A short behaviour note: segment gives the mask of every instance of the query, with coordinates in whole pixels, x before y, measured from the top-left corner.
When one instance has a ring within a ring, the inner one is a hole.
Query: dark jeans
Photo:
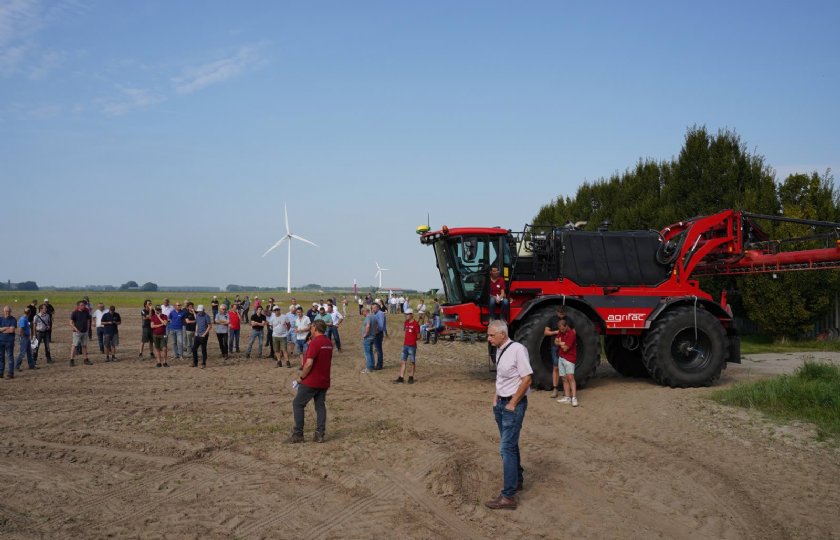
[[[96,330],[98,341],[100,352],[103,353],[105,352],[104,345],[104,334],[105,328],[103,327],[97,327]]]
[[[14,352],[14,340],[7,342],[0,342],[0,373],[3,373],[8,358],[8,374],[13,376],[15,367]]]
[[[302,436],[304,428],[304,410],[309,401],[314,399],[316,415],[316,431],[322,435],[325,435],[326,415],[326,406],[325,404],[327,389],[318,389],[309,387],[303,384],[299,384],[297,390],[297,394],[293,401],[292,406],[295,425],[294,428],[294,434]]]
[[[513,411],[505,410],[510,399],[498,399],[493,411],[500,434],[500,451],[503,467],[503,488],[500,495],[512,499],[516,492],[517,485],[523,481],[523,469],[520,462],[519,437],[527,407],[527,397],[523,397]]]
[[[203,337],[196,335],[193,341],[192,351],[193,357],[193,365],[198,365],[198,351],[200,347],[202,356],[202,365],[206,365],[207,355],[207,348],[208,336]]]
[[[263,345],[262,340],[263,334],[262,329],[258,330],[254,330],[252,329],[246,351],[247,356],[251,354],[252,348],[256,341],[258,345],[258,356],[262,357]]]
[[[240,352],[240,329],[229,329],[229,346],[230,352]]]
[[[243,322],[248,323],[249,321],[249,309],[244,309],[242,312],[242,318]]]
[[[374,336],[374,343],[376,354],[376,362],[375,369],[382,369],[384,361],[383,346],[384,332],[380,332]]]
[[[223,357],[227,357],[228,353],[228,333],[217,333],[217,338],[221,352]]]
[[[37,331],[36,336],[39,341],[39,345],[36,348],[33,355],[34,357],[34,361],[37,362],[39,352],[41,347],[43,346],[45,353],[46,358],[48,362],[51,361],[51,357],[49,337],[49,331]]]
[[[341,341],[338,328],[334,326],[329,326],[327,329],[327,337],[334,341],[336,347],[339,352],[341,349]]]
[[[497,302],[495,296],[491,296],[489,302],[489,315],[491,319],[496,319],[500,318],[496,314],[496,307],[499,306],[500,308],[502,319],[506,321],[509,319],[509,301],[507,298],[503,298],[501,301]]]
[[[20,369],[24,355],[27,357],[27,364],[30,369],[34,369],[35,365],[33,358],[30,342],[30,338],[27,336],[18,336],[19,344],[20,349],[16,360],[15,369]]]

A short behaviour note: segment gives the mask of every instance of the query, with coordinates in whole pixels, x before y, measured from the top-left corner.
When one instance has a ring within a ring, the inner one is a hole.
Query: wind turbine
[[[284,236],[264,253],[263,256],[264,257],[273,250],[280,246],[284,242],[288,240],[288,252],[287,285],[287,293],[291,293],[291,240],[293,239],[303,241],[316,247],[320,247],[318,245],[308,240],[290,232],[287,208],[286,204],[284,202],[284,209],[285,223],[287,234]]]
[[[380,267],[380,266],[377,261],[376,263],[377,271],[375,275],[375,277],[379,277],[379,289],[383,288],[382,287],[382,273],[383,271],[387,271],[390,269]]]

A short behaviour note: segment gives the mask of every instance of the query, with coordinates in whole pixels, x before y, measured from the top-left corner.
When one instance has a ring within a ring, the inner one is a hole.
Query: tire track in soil
[[[180,474],[196,469],[200,470],[202,466],[207,466],[220,461],[221,456],[217,451],[209,455],[201,455],[197,458],[188,458],[151,475],[145,476],[138,481],[130,480],[124,482],[122,486],[111,490],[99,496],[88,500],[74,507],[81,513],[110,501],[133,495],[137,498],[147,493],[153,484],[164,482]]]

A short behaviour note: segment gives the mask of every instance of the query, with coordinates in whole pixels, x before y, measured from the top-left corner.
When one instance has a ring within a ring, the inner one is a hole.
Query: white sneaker
[[[572,407],[576,407],[579,405],[578,400],[576,397],[572,397],[571,399],[571,403]]]
[[[557,400],[558,403],[569,403],[571,402],[571,398],[568,396],[563,396],[562,398],[558,399]]]
[[[361,369],[361,373],[367,374],[368,373],[372,373],[372,371],[366,368],[362,370]]]

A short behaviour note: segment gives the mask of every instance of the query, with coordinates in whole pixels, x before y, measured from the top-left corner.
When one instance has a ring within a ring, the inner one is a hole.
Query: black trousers
[[[326,415],[326,406],[325,404],[327,389],[318,389],[309,387],[303,384],[299,384],[297,390],[297,394],[292,403],[294,422],[295,422],[294,431],[296,435],[303,435],[304,425],[304,410],[309,401],[314,399],[316,415],[316,431],[322,435],[325,435]]]
[[[198,351],[200,347],[202,354],[202,365],[206,365],[207,355],[207,348],[208,336],[201,337],[203,336],[195,335],[193,342],[192,350],[193,358],[193,365],[198,365]]]
[[[37,361],[39,352],[41,348],[43,345],[47,361],[51,361],[51,356],[49,338],[49,331],[36,331],[36,336],[39,341],[39,345],[34,352],[34,361],[38,362]]]
[[[228,353],[228,333],[218,333],[217,336],[218,341],[221,353],[222,353],[223,357],[227,357]]]

